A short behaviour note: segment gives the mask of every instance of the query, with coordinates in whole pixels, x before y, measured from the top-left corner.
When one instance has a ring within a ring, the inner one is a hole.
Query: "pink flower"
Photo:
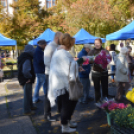
[[[106,108],[108,106],[108,102],[106,102],[102,104],[101,107],[102,108]]]
[[[119,109],[123,109],[127,107],[128,106],[123,103],[119,103],[118,106]]]
[[[100,55],[97,55],[94,61],[94,63],[99,64],[101,65],[104,70],[111,61],[111,56],[108,54],[107,54],[105,50],[103,50],[98,54]]]
[[[111,103],[108,107],[109,110],[111,111],[118,108],[118,104],[116,103]]]
[[[104,109],[109,112],[116,109],[123,109],[128,107],[128,105],[126,105],[123,103],[116,103],[112,101],[110,101],[103,103],[101,106],[102,109]]]
[[[88,59],[82,64],[84,65],[88,65],[89,63],[89,59]]]

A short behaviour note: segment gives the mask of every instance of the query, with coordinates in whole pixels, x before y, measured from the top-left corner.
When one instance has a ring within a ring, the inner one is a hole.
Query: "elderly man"
[[[91,69],[91,67],[89,63],[89,61],[88,61],[84,63],[83,62],[82,69],[83,67],[83,71],[79,72],[79,76],[82,84],[83,84],[83,97],[79,100],[80,102],[86,104],[84,103],[88,103],[89,92],[90,86],[89,74]],[[92,49],[91,45],[89,44],[85,44],[83,49],[82,49],[78,55],[78,58],[82,58],[83,56],[87,56],[88,54]]]
[[[59,39],[62,34],[61,32],[57,32],[55,35],[54,41],[48,44],[45,49],[44,53],[44,57],[45,71],[45,82],[46,86],[44,87],[46,87],[46,91],[48,91],[49,85],[49,77],[50,65],[52,57],[55,51],[60,44],[60,43]],[[54,121],[56,120],[51,117],[51,111],[50,102],[47,97],[47,94],[45,97],[44,112],[44,116],[46,120],[50,121]]]

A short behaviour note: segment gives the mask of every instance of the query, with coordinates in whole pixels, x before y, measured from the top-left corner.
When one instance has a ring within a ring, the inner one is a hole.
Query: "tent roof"
[[[93,44],[95,40],[96,39],[100,37],[96,37],[90,34],[85,30],[83,28],[77,33],[76,34],[74,37],[76,40],[75,44],[84,44],[88,43]],[[103,38],[101,38],[103,43],[105,43],[105,39]]]
[[[32,40],[27,44],[36,45],[37,45],[37,43],[38,41],[43,39],[48,43],[54,40],[55,32],[54,32],[50,29],[49,28],[45,30],[38,38]]]
[[[132,22],[120,30],[116,32],[109,34],[106,36],[106,40],[125,40],[129,39],[127,38],[134,39],[134,21]]]
[[[0,35],[0,46],[13,46],[17,45],[16,40],[10,39],[6,37],[1,34]]]

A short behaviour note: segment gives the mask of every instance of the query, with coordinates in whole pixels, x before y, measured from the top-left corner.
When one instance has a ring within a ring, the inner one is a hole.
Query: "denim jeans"
[[[83,85],[83,98],[82,96],[81,101],[87,101],[89,96],[90,82],[89,78],[80,78],[80,80]]]
[[[45,85],[46,87],[45,82],[45,74],[38,74],[40,73],[36,74],[37,80],[36,86],[35,89],[33,98],[33,102],[36,102],[39,98],[39,91],[42,85],[43,87],[44,92],[45,96],[47,93],[46,89]]]
[[[115,65],[111,65],[111,71],[114,72],[115,72],[116,68]],[[111,77],[114,81],[114,75],[113,75]]]
[[[23,86],[24,92],[24,96],[23,105],[23,109],[24,113],[28,113],[31,112],[31,108],[33,107],[32,96],[32,84],[30,83],[28,83]]]

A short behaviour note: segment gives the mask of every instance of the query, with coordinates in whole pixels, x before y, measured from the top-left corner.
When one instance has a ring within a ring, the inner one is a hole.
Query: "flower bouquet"
[[[111,126],[111,118],[112,120],[116,112],[116,110],[119,110],[124,109],[128,107],[128,105],[126,105],[123,103],[116,103],[112,101],[110,101],[103,103],[101,106],[101,108],[105,110],[107,115],[107,121],[109,126]]]
[[[104,50],[103,50],[95,57],[94,62],[95,64],[99,65],[102,69],[106,69],[108,64],[111,62],[111,57],[109,53]]]
[[[128,105],[126,105],[123,103],[116,103],[113,101],[108,101],[104,103],[101,105],[102,110],[103,109],[108,113],[116,109],[124,109],[128,107]]]

